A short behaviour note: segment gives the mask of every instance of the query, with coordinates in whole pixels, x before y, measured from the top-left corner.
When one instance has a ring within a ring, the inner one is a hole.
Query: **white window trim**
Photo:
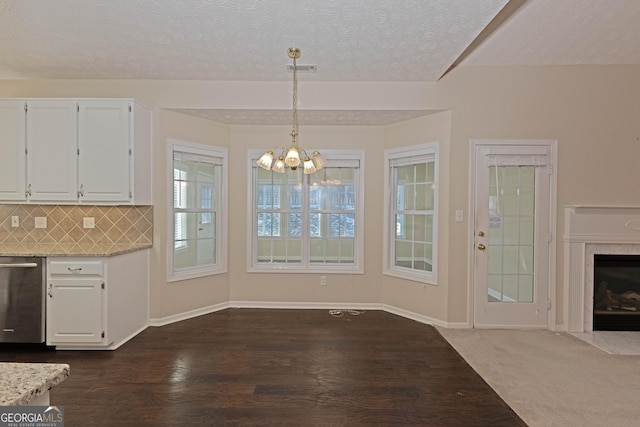
[[[226,273],[228,269],[227,249],[228,245],[227,233],[228,225],[228,150],[224,148],[167,138],[166,156],[167,184],[167,237],[167,282],[173,282],[190,279]],[[221,175],[222,179],[219,216],[216,220],[216,264],[212,266],[192,268],[178,272],[173,271],[175,245],[173,225],[174,218],[173,201],[173,151],[179,151],[213,157],[222,158],[222,170]]]
[[[438,280],[438,222],[440,177],[439,172],[439,142],[433,142],[417,145],[385,150],[384,163],[384,213],[383,236],[383,274],[386,275],[430,285],[437,285]],[[431,272],[399,268],[394,265],[392,258],[394,251],[392,246],[395,242],[393,235],[396,231],[396,226],[391,224],[391,160],[425,155],[433,156],[434,160],[436,185],[434,193],[433,234],[432,256],[433,268]]]
[[[264,150],[248,150],[247,161],[247,181],[248,185],[247,198],[248,211],[251,218],[247,220],[247,273],[287,273],[364,274],[364,224],[365,156],[364,150],[321,150],[322,154],[327,158],[327,167],[331,167],[331,160],[350,160],[359,159],[358,184],[359,197],[357,203],[355,251],[355,263],[348,265],[327,265],[316,266],[276,264],[271,265],[263,263],[256,263],[257,253],[255,234],[257,227],[257,217],[253,203],[254,198],[253,169]],[[303,254],[307,251],[303,247]]]

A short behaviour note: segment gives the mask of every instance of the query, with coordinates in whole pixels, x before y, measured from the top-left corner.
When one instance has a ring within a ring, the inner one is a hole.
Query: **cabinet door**
[[[27,114],[27,192],[29,200],[36,201],[68,201],[77,200],[77,105],[75,101],[63,100],[37,100],[27,102],[28,109]]]
[[[104,331],[104,295],[102,278],[77,278],[64,279],[49,279],[47,291],[47,345],[68,344],[101,344],[106,341]]]
[[[122,100],[79,101],[79,191],[80,201],[87,202],[128,202],[130,197],[130,103]]]
[[[26,177],[26,161],[25,157],[26,139],[25,102],[13,100],[0,100],[0,154],[0,200],[13,201],[22,201],[26,199],[25,191],[26,187],[25,181]]]

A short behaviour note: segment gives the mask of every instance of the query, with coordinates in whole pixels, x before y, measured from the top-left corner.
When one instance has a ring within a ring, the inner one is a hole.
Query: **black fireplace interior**
[[[593,330],[640,331],[640,255],[605,255],[595,254],[594,259],[594,305]]]

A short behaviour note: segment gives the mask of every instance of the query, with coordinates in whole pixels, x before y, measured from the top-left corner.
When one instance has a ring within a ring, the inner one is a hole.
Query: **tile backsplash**
[[[109,206],[87,205],[38,205],[24,204],[20,205],[0,204],[0,245],[33,244],[105,244],[116,245],[151,244],[153,236],[153,206]],[[36,228],[37,223],[43,223],[42,218],[46,218],[46,228]],[[88,224],[94,222],[94,228],[84,228],[86,218]],[[17,218],[18,226],[14,227],[11,220]]]

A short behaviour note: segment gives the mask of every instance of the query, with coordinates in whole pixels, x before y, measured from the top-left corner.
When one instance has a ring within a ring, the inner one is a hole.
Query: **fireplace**
[[[594,254],[594,272],[593,320],[593,330],[640,331],[640,255],[624,255]]]
[[[599,282],[610,280],[610,267],[605,268],[606,279],[601,278],[600,273],[595,277],[596,263],[600,260],[600,256],[620,256],[626,261],[628,256],[640,257],[640,206],[570,206],[565,208],[564,259],[564,276],[563,281],[564,295],[563,302],[564,328],[569,332],[587,332],[607,327],[600,324],[602,319],[598,318],[598,326],[594,326],[595,316],[595,296],[598,292]],[[635,315],[629,305],[625,305],[624,312],[616,312],[615,316],[634,316],[628,320],[640,321],[640,316],[635,320]],[[612,313],[600,313],[611,316],[615,308],[611,304],[608,311],[607,306],[599,307],[598,311],[604,310]],[[615,288],[606,288],[613,293],[621,289],[616,281]],[[640,266],[635,276],[640,278]],[[630,291],[625,288],[622,293]],[[600,289],[606,294],[606,289]],[[608,319],[613,321],[614,317]]]

